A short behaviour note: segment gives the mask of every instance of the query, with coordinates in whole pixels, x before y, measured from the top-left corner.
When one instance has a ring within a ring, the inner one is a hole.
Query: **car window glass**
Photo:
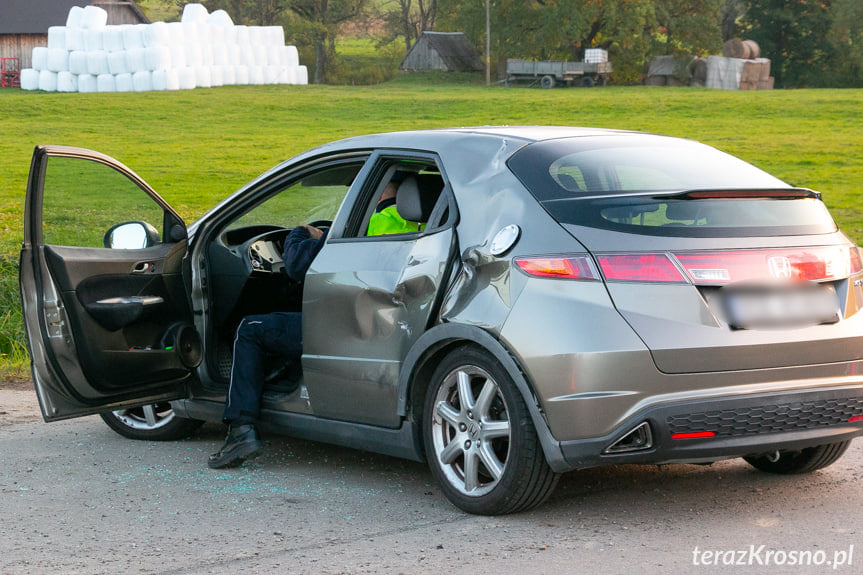
[[[441,197],[444,183],[440,170],[434,162],[427,160],[399,159],[384,159],[377,170],[379,176],[372,181],[365,196],[366,200],[358,202],[356,209],[362,212],[359,227],[349,236],[360,237],[377,237],[395,235],[416,234],[441,224],[447,217],[434,217],[434,221],[428,221],[435,215],[432,209]],[[417,221],[406,219],[398,207],[398,196],[408,179],[418,195],[424,208],[425,215]]]
[[[356,175],[362,167],[362,161],[331,167],[314,173],[293,182],[281,191],[231,223],[229,229],[262,224],[270,224],[288,227],[292,227],[322,220],[331,221],[335,216]]]
[[[42,224],[43,240],[45,244],[84,247],[104,247],[104,235],[114,225],[129,221],[144,221],[161,231],[165,212],[146,192],[124,174],[103,163],[80,158],[48,157],[43,192],[43,211]]]

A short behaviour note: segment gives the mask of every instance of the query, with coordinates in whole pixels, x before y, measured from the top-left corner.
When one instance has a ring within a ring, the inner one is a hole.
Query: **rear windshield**
[[[809,197],[762,197],[750,194],[745,197],[724,197],[705,199],[680,198],[680,193],[701,190],[791,190],[787,184],[743,161],[705,145],[690,141],[649,135],[616,135],[599,137],[558,139],[531,144],[521,149],[509,159],[508,166],[558,222],[653,235],[708,236],[798,235],[833,232],[837,228],[820,199]]]

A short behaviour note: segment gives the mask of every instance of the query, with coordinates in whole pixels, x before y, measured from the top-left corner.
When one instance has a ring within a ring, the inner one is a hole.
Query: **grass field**
[[[149,182],[189,223],[234,189],[276,163],[307,148],[338,138],[377,131],[492,124],[556,124],[642,130],[697,139],[739,156],[793,184],[819,189],[840,225],[856,242],[863,242],[863,200],[860,195],[863,166],[863,90],[823,90],[731,92],[689,88],[622,88],[541,90],[529,88],[484,87],[474,76],[408,75],[380,85],[368,87],[307,86],[240,86],[167,93],[57,94],[0,90],[0,269],[0,350],[13,365],[21,359],[16,268],[21,237],[26,179],[34,144],[65,144],[95,149],[121,160]]]

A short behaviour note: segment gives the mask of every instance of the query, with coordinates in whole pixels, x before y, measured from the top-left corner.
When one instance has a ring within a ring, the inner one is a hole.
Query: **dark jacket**
[[[291,231],[285,240],[283,252],[283,259],[285,266],[285,273],[293,280],[299,283],[303,281],[306,273],[315,257],[322,247],[329,231],[324,229],[323,237],[317,239],[311,238],[308,229],[299,225]]]

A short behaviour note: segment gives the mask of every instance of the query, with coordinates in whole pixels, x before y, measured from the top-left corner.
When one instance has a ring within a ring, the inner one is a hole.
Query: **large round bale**
[[[697,57],[690,62],[689,68],[692,78],[703,82],[706,81],[707,75],[707,61],[705,58]]]
[[[742,43],[747,47],[748,51],[748,58],[753,59],[758,59],[760,56],[760,48],[758,44],[753,40],[744,40]]]
[[[739,39],[734,38],[727,41],[723,46],[722,52],[724,57],[742,59],[749,59],[749,47],[746,45]]]

